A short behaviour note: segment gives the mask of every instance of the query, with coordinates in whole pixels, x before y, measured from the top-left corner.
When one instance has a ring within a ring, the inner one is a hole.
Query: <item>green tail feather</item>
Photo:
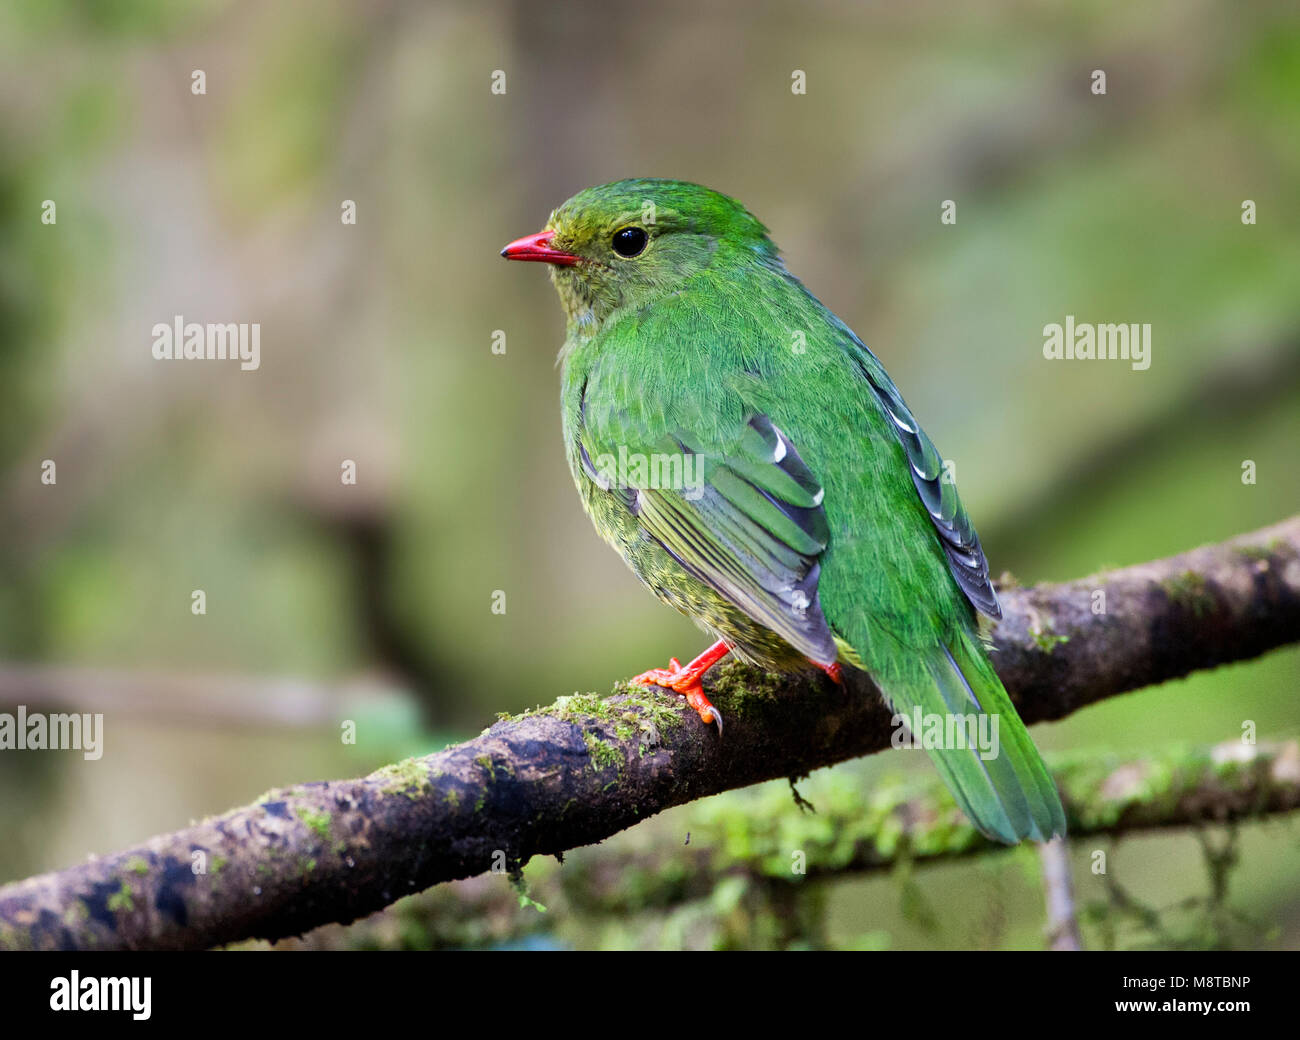
[[[998,755],[984,761],[978,748],[958,747],[927,750],[961,809],[985,836],[1012,845],[1025,838],[1041,841],[1066,833],[1066,824],[1057,789],[1002,684],[982,651],[962,639],[951,649],[940,647],[926,665],[934,683],[912,683],[901,689],[896,686],[887,691],[895,711],[911,719],[917,706],[926,715],[992,715],[997,717]]]

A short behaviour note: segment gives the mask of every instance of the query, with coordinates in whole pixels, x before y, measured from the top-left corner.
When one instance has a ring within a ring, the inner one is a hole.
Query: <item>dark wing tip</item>
[[[943,461],[933,443],[921,428],[874,355],[855,337],[855,342],[864,355],[860,359],[860,369],[875,393],[889,422],[905,452],[915,489],[941,540],[952,575],[967,598],[978,611],[995,620],[1003,615],[989,576],[989,568],[973,524],[961,503],[954,485],[945,505]]]

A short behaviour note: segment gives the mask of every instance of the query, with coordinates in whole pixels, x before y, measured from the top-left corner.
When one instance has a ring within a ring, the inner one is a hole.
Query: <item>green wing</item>
[[[578,434],[582,466],[591,479],[621,500],[643,529],[685,569],[755,621],[773,631],[814,662],[831,665],[839,653],[818,601],[819,558],[830,540],[821,487],[788,439],[765,415],[752,416],[733,437],[721,444],[705,444],[697,433],[677,428],[655,439],[614,422],[597,429],[584,420]],[[665,460],[658,470],[616,465],[619,459],[657,460]],[[690,478],[674,482],[658,479],[666,468]]]
[[[945,477],[942,459],[936,447],[916,420],[881,363],[851,330],[835,319],[850,340],[852,357],[883,407],[884,413],[905,451],[913,484],[940,538],[952,575],[971,603],[984,614],[996,620],[1003,615],[989,576],[989,567],[973,524],[958,495],[955,482]]]

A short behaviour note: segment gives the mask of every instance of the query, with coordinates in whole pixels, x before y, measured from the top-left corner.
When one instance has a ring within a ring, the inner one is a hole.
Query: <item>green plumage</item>
[[[550,215],[551,245],[581,259],[550,269],[569,321],[561,362],[564,435],[573,476],[595,526],[655,593],[730,644],[736,653],[772,668],[788,670],[840,661],[867,670],[898,713],[996,713],[1001,753],[990,761],[963,747],[930,752],[965,813],[989,836],[1008,842],[1064,833],[1064,818],[1055,787],[987,658],[975,610],[1000,613],[977,537],[936,452],[878,361],[853,333],[786,271],[763,226],[735,201],[705,188],[674,181],[636,179],[584,190]],[[615,464],[618,459],[687,461],[667,482]],[[612,246],[614,233],[631,226],[649,235],[643,252],[624,258]]]

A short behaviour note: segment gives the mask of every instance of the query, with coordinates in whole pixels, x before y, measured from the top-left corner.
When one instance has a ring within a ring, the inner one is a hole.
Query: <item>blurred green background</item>
[[[66,865],[249,800],[273,785],[356,773],[480,730],[495,715],[593,689],[703,646],[700,633],[645,592],[584,518],[563,459],[557,403],[562,314],[543,271],[504,265],[496,253],[581,187],[631,175],[698,180],[738,197],[770,227],[791,269],[875,350],[956,472],[992,564],[1028,584],[1166,555],[1272,523],[1300,508],[1300,16],[1292,2],[865,4],[505,2],[18,0],[0,10],[0,702],[106,712],[105,756],[0,754],[0,881]],[[1300,732],[1300,651],[1293,650],[1101,704],[1033,734],[1045,752],[1229,741],[1253,718],[1262,738]],[[969,946],[987,905],[1005,906],[1007,921],[985,945],[1040,945],[1041,899],[1009,856],[917,874],[946,928],[919,924],[884,881],[835,886],[831,938],[843,944]],[[1250,829],[1232,890],[1240,907],[1269,924],[1246,942],[1300,947],[1300,841],[1292,824]],[[193,321],[261,322],[261,367],[154,361],[150,328],[178,313]],[[1152,366],[1043,360],[1042,327],[1065,318],[1153,325]],[[1191,835],[1131,840],[1116,854],[1127,884],[1158,905],[1197,885],[1200,851]],[[833,770],[863,779],[929,765],[890,753]],[[339,742],[339,719],[360,721],[356,746]],[[340,484],[341,459],[357,461],[358,484]],[[1087,842],[1072,849],[1086,896]],[[207,616],[191,614],[191,590],[207,592]],[[1106,95],[1090,93],[1092,69],[1107,72]],[[1242,225],[1242,200],[1256,201],[1258,224]],[[343,200],[356,201],[356,226],[339,221]],[[945,199],[957,201],[956,225],[939,222]],[[44,459],[56,461],[57,485],[41,484]],[[43,200],[57,202],[57,224],[40,222]],[[207,95],[190,93],[194,69],[205,71]],[[507,593],[507,613],[491,613],[493,590]]]

